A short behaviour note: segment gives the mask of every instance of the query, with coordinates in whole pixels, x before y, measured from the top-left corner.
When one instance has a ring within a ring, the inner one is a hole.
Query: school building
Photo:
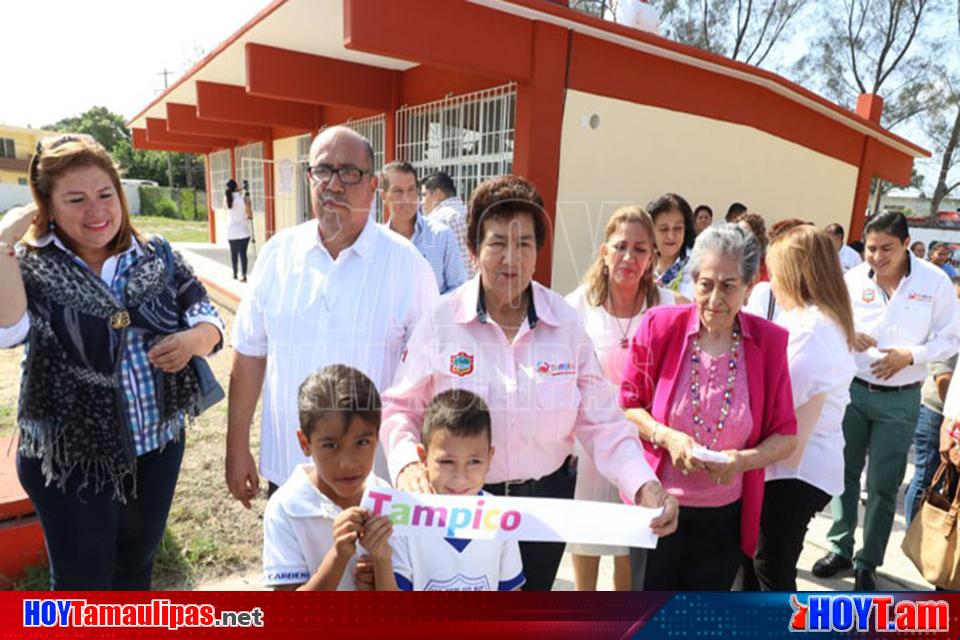
[[[907,185],[914,159],[929,153],[878,125],[883,101],[877,96],[861,95],[854,114],[773,73],[669,41],[656,34],[588,16],[556,0],[275,0],[128,122],[137,148],[202,153],[207,159],[211,241],[223,241],[226,218],[223,191],[227,178],[248,179],[252,192],[258,240],[310,217],[305,169],[310,139],[323,127],[345,123],[371,139],[378,167],[396,158],[413,163],[422,175],[441,168],[453,176],[464,199],[481,179],[509,172],[530,178],[543,194],[553,226],[550,242],[541,253],[536,278],[563,293],[572,290],[591,261],[605,220],[622,203],[644,203],[665,192],[679,192],[695,206],[705,202],[721,219],[731,201],[742,201],[772,222],[787,217],[845,224],[855,238],[861,229],[873,177]]]

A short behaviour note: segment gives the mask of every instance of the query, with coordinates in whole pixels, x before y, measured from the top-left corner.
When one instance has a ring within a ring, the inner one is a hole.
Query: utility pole
[[[168,184],[171,189],[174,187],[174,181],[173,164],[170,152],[165,152],[167,162],[168,176]],[[162,75],[164,80],[164,91],[166,91],[168,87],[168,78],[173,72],[165,68],[162,72],[158,72],[157,75]]]

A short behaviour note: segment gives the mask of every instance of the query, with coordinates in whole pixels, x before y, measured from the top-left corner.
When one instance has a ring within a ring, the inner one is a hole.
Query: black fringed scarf
[[[144,253],[131,268],[122,304],[98,276],[51,243],[44,247],[19,247],[18,256],[27,294],[30,325],[21,382],[18,415],[20,455],[40,460],[46,482],[64,490],[72,473],[83,475],[78,492],[92,483],[96,493],[111,483],[114,499],[125,502],[127,491],[136,496],[136,454],[119,372],[129,327],[138,327],[161,337],[182,330],[181,313],[207,294],[180,257],[176,256],[173,278],[166,271],[161,237],[143,245]],[[189,366],[171,375],[152,367],[162,428],[176,426],[199,416],[199,388],[193,368]]]

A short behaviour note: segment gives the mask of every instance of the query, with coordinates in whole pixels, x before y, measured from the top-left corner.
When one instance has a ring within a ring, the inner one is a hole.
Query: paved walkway
[[[228,247],[203,243],[176,243],[175,247],[182,252],[197,274],[207,287],[211,296],[231,311],[235,311],[248,285],[233,279]],[[879,587],[884,590],[924,590],[930,588],[899,548],[905,532],[905,523],[902,510],[904,485],[901,489],[897,515],[887,550],[885,562],[879,571]],[[810,572],[813,563],[827,551],[826,533],[830,525],[829,506],[811,524],[799,565],[799,586],[801,590],[853,590],[852,572],[847,572],[837,578],[824,580],[814,577]],[[260,588],[259,573],[253,572],[246,574],[238,574],[210,584],[200,585],[198,589],[232,589],[243,590]],[[555,590],[573,590],[574,579],[570,554],[566,554],[554,586]],[[599,588],[607,590],[612,589],[612,560],[608,558],[601,561]],[[913,465],[909,464],[905,482],[913,476]],[[858,545],[862,538],[862,529],[858,528],[857,535]],[[249,254],[252,268],[254,253],[252,245]],[[860,519],[862,523],[863,510],[861,505]]]

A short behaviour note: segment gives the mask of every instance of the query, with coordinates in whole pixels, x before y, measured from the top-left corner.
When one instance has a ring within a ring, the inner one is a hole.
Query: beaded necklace
[[[738,327],[734,327],[732,335],[733,343],[729,351],[727,383],[723,396],[723,403],[721,407],[719,419],[714,427],[709,426],[702,417],[699,376],[699,367],[701,360],[701,343],[699,335],[694,337],[691,359],[692,364],[691,377],[691,387],[694,430],[694,440],[710,449],[716,445],[722,431],[731,406],[734,383],[736,378],[737,364],[737,355],[741,340],[741,335]],[[712,432],[713,436],[709,446],[704,442],[709,437]],[[706,434],[701,433],[701,429],[706,427]],[[707,384],[709,388],[710,379]]]

